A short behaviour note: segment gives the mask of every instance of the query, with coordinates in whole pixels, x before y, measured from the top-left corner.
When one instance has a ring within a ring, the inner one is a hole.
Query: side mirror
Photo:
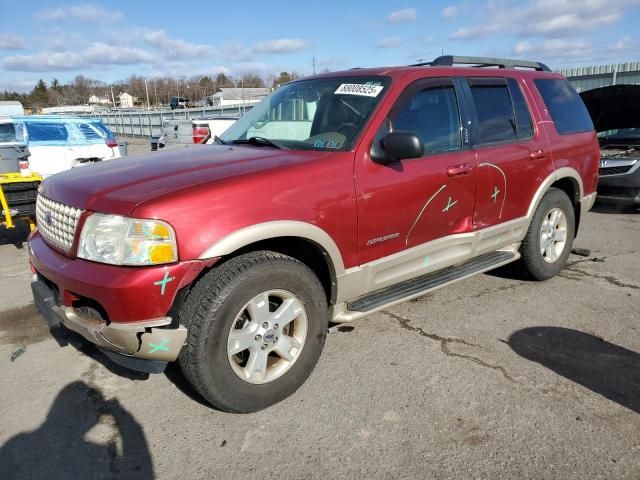
[[[380,141],[380,149],[376,149],[383,155],[372,155],[372,159],[377,163],[382,164],[387,164],[399,161],[404,159],[417,158],[424,156],[424,145],[421,139],[414,133],[402,131],[394,131],[385,135]]]

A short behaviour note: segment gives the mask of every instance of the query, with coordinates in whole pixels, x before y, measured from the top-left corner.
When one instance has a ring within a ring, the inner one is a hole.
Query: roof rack
[[[460,56],[445,55],[438,57],[431,62],[415,64],[411,66],[443,66],[466,65],[470,65],[474,67],[487,67],[510,68],[527,68],[534,69],[538,71],[551,71],[548,66],[540,62],[527,61],[521,60],[484,57]]]

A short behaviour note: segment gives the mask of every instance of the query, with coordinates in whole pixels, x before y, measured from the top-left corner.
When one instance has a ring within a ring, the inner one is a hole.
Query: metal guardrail
[[[111,131],[120,136],[147,138],[161,134],[164,122],[168,120],[179,120],[188,121],[206,116],[229,115],[242,115],[251,109],[254,105],[231,105],[224,107],[210,107],[155,111],[137,111],[109,112],[81,115],[81,116],[100,119]]]

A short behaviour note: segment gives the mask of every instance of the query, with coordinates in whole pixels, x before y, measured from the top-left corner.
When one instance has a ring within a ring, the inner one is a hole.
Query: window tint
[[[530,113],[522,91],[516,80],[512,78],[507,79],[510,94],[514,108],[518,139],[525,139],[533,136],[533,126]]]
[[[492,84],[483,84],[475,85],[471,84],[471,90],[476,109],[478,119],[477,134],[477,144],[486,144],[513,141],[517,140],[515,115],[509,91],[506,85]]]
[[[90,125],[99,131],[102,132],[102,136],[105,138],[115,138],[115,137],[114,133],[109,130],[101,121],[95,121],[90,123]]]
[[[15,128],[13,123],[0,123],[0,142],[15,142],[17,139]]]
[[[97,129],[91,124],[87,124],[79,123],[77,126],[80,133],[85,140],[103,140],[104,136],[101,131]]]
[[[421,138],[424,144],[426,153],[434,153],[455,150],[461,148],[460,125],[460,120],[455,92],[453,86],[443,86],[425,89],[415,94],[402,108],[391,121],[394,130],[413,132]]]
[[[27,124],[27,130],[30,142],[47,141],[66,141],[68,138],[68,132],[64,124],[29,122]]]
[[[536,79],[534,82],[543,98],[559,134],[567,134],[591,131],[594,129],[592,121],[586,108],[582,100],[578,94],[568,81],[563,79]]]

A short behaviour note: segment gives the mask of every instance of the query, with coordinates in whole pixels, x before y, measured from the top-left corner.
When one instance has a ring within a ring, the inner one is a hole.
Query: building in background
[[[112,103],[110,99],[106,97],[101,98],[95,95],[91,95],[89,98],[89,104],[100,105],[106,105],[111,106],[111,102]]]
[[[135,103],[136,103],[137,99],[138,98],[134,97],[126,92],[123,92],[118,95],[118,104],[117,106],[121,108],[133,108]]]
[[[208,105],[214,107],[219,106],[221,107],[235,105],[255,105],[272,91],[268,88],[230,88],[220,88],[218,93],[207,97]]]

